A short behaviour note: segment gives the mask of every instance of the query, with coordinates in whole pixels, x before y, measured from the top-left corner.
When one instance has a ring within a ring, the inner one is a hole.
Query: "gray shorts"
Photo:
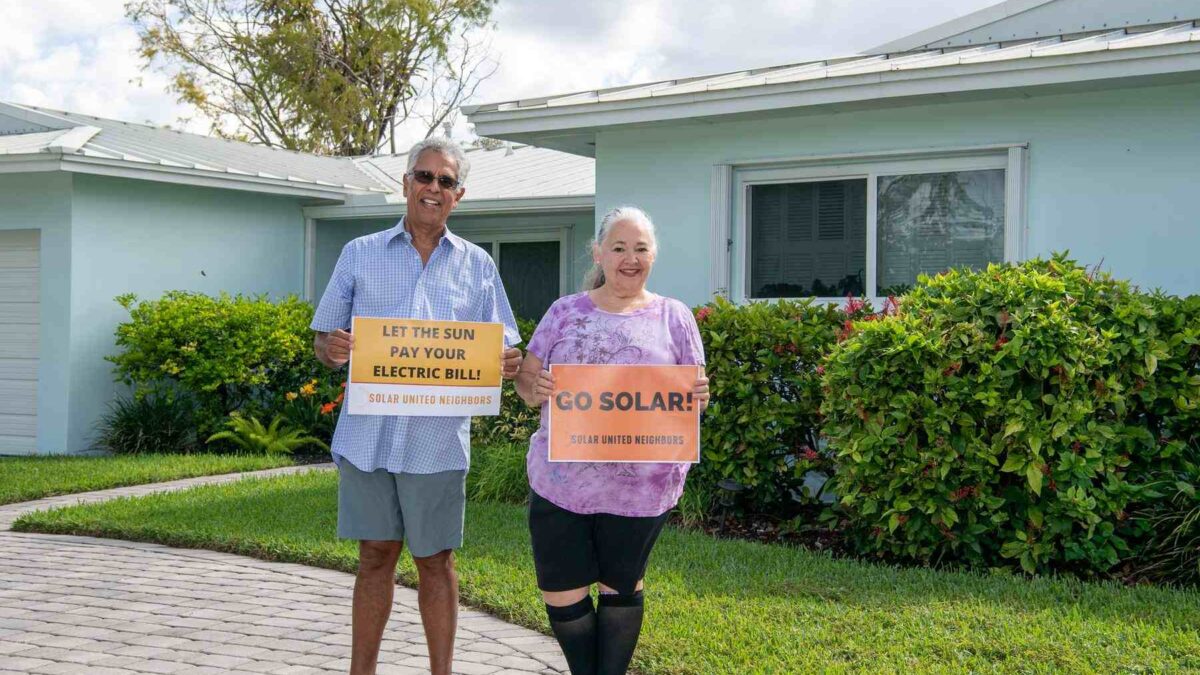
[[[411,555],[415,557],[427,557],[449,549],[456,549],[462,546],[465,509],[465,471],[449,471],[430,474],[394,474],[382,469],[365,473],[343,458],[339,463],[338,517],[338,536],[344,539],[386,541],[406,541]]]

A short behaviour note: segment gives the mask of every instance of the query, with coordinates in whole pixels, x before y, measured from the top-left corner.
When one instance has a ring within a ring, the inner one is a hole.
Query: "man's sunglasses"
[[[417,169],[410,172],[410,176],[419,183],[424,184],[430,184],[436,179],[440,187],[444,189],[451,190],[456,189],[459,185],[459,181],[455,178],[445,175],[436,175],[430,171]]]

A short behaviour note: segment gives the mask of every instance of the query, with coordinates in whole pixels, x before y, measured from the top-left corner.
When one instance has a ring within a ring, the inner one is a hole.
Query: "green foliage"
[[[147,453],[186,454],[194,452],[198,449],[194,415],[194,406],[190,398],[178,396],[172,397],[153,393],[142,397],[120,398],[111,403],[108,411],[98,423],[96,442],[98,448],[117,454],[143,454]]]
[[[471,468],[467,475],[466,489],[468,498],[479,501],[490,501],[514,504],[525,504],[529,490],[526,468],[527,444],[511,444],[493,445],[474,445],[472,449]]]
[[[422,104],[420,118],[434,131],[488,74],[486,53],[464,36],[487,23],[496,0],[342,0],[335,2],[311,0],[134,0],[126,4],[126,13],[139,35],[141,56],[147,66],[157,65],[169,76],[173,91],[211,120],[214,132],[222,135],[229,120],[237,123],[234,137],[301,151],[337,155],[357,155],[375,153],[384,137]]]
[[[1130,574],[1137,578],[1182,585],[1200,585],[1200,501],[1193,483],[1178,481],[1162,488],[1173,496],[1147,504],[1132,515],[1134,519],[1145,524],[1148,532],[1147,538],[1131,565]]]
[[[675,508],[675,514],[678,518],[681,525],[688,528],[698,527],[706,523],[713,515],[717,507],[717,493],[719,488],[692,475],[685,484],[684,490]]]
[[[831,472],[832,465],[819,444],[820,364],[847,316],[834,305],[818,306],[808,301],[782,301],[736,306],[720,298],[696,310],[697,321],[705,347],[712,399],[703,420],[702,462],[694,468],[688,480],[721,491],[709,495],[739,511],[771,514],[783,518],[790,517],[801,504],[813,503],[820,497],[803,488],[805,474],[811,471]]]
[[[540,421],[540,413],[538,409],[527,406],[517,393],[514,381],[505,381],[502,386],[501,411],[499,416],[478,416],[472,418],[472,442],[481,445],[527,444],[531,436],[538,428]],[[517,323],[520,334],[524,340],[530,338],[537,325],[536,321],[518,318]]]
[[[927,561],[952,560],[994,567],[1018,567],[1030,573],[1064,569],[1093,574],[1112,569],[1144,532],[1144,526],[1128,521],[1127,509],[1159,497],[1152,484],[1185,469],[1188,450],[1173,428],[1187,429],[1200,396],[1200,379],[1195,378],[1195,314],[1187,314],[1190,302],[1132,291],[1127,283],[1087,270],[1061,255],[1016,266],[991,266],[984,272],[951,271],[932,279],[922,277],[894,317],[858,322],[829,356],[824,381],[826,428],[839,467],[833,482],[858,549],[865,553]]]
[[[311,445],[328,451],[329,447],[319,439],[312,436],[306,436],[303,429],[288,426],[282,416],[275,417],[269,426],[265,426],[255,417],[245,417],[234,412],[227,420],[227,430],[215,433],[205,441],[209,444],[219,441],[226,441],[245,453],[262,455],[291,454],[300,448]]]
[[[305,360],[305,366],[297,369],[293,383],[284,391],[274,390],[261,407],[263,417],[281,415],[287,424],[304,430],[327,444],[331,442],[338,418],[338,413],[344,399],[346,371],[342,369],[329,369],[314,358]]]
[[[117,379],[133,387],[136,399],[154,392],[168,398],[189,397],[196,403],[196,423],[201,437],[218,429],[227,414],[249,405],[265,406],[272,397],[294,389],[295,378],[325,372],[312,355],[310,324],[313,306],[291,295],[273,303],[261,296],[223,295],[216,297],[181,291],[168,291],[160,300],[139,301],[132,293],[116,299],[130,314],[130,320],[119,325],[116,331],[117,354],[110,357]]]

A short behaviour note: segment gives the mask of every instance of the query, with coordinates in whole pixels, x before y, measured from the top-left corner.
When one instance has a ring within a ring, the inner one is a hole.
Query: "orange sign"
[[[701,371],[698,366],[651,365],[573,365],[559,364],[550,366],[555,379],[555,392],[549,400],[549,461],[697,463],[699,459],[699,409],[690,393]]]

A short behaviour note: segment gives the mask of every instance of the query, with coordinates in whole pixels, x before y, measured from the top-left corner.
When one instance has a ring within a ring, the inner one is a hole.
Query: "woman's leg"
[[[597,611],[597,633],[598,675],[624,675],[632,659],[642,627],[644,610],[643,581],[652,550],[669,516],[667,512],[653,517],[626,517],[606,514],[598,515],[596,537],[596,550],[600,568],[599,575],[600,592]]]
[[[573,675],[595,675],[597,671],[596,650],[596,618],[589,587],[597,578],[597,566],[591,536],[593,516],[574,513],[561,508],[531,492],[529,512],[529,524],[538,586],[542,591],[551,628],[560,645]]]
[[[597,615],[593,608],[592,600],[588,586],[566,591],[556,592],[542,591],[551,628],[562,649],[572,675],[597,675]]]
[[[644,609],[643,596],[643,581],[639,580],[633,593],[623,594],[603,584],[600,584],[599,606],[596,613],[598,638],[597,649],[599,665],[596,675],[625,675],[638,641],[643,620]]]

